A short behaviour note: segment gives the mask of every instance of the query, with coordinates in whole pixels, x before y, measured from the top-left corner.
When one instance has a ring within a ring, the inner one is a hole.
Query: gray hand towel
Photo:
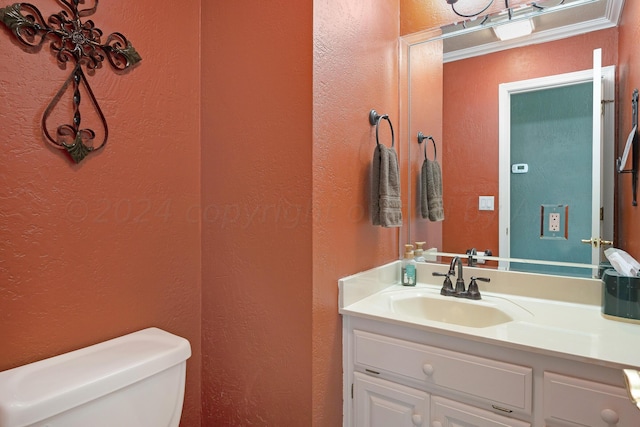
[[[438,162],[425,159],[421,171],[421,213],[423,218],[427,218],[431,221],[440,221],[444,220],[444,211],[442,195],[442,175],[440,166]]]
[[[371,213],[373,225],[380,225],[384,227],[398,227],[402,226],[402,217],[400,191],[400,175],[397,154],[393,148],[388,148],[381,144],[377,144],[373,157],[372,175]]]

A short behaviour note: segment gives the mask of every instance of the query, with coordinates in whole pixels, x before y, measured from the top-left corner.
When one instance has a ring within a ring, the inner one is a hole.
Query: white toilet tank
[[[71,352],[12,369],[0,373],[0,427],[20,427],[27,426],[50,427],[178,427],[182,409],[185,384],[186,361],[191,355],[190,345],[187,340],[157,328],[149,328]]]

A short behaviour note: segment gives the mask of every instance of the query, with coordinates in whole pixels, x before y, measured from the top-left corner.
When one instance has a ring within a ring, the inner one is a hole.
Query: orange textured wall
[[[257,1],[203,2],[202,22],[202,148],[203,366],[203,425],[311,425],[312,274],[312,168],[312,0],[298,1],[293,8],[289,2],[258,2]]]
[[[603,65],[615,65],[617,58],[617,29],[613,28],[540,45],[534,45],[448,63],[444,67],[444,100],[443,109],[444,118],[443,156],[448,168],[443,168],[443,190],[447,221],[443,222],[444,250],[448,252],[464,253],[468,248],[491,249],[494,254],[498,254],[498,210],[478,212],[478,196],[483,195],[494,195],[497,204],[498,198],[498,84],[592,68],[593,48],[603,48]]]
[[[369,125],[368,114],[371,109],[389,115],[397,133],[399,125],[398,100],[398,62],[399,0],[347,0],[339,2],[314,2],[313,137],[313,229],[312,233],[313,289],[312,329],[313,335],[313,425],[331,427],[342,425],[342,357],[341,322],[337,306],[339,278],[398,259],[398,230],[371,226],[369,211],[370,167],[375,146],[375,128]],[[390,145],[390,131],[384,121],[379,132],[381,143]]]
[[[125,75],[115,74],[108,64],[88,78],[111,128],[107,146],[75,166],[60,152],[47,145],[40,129],[40,120],[45,108],[69,74],[57,68],[47,43],[39,53],[24,52],[4,25],[0,25],[0,136],[4,149],[0,151],[0,228],[2,237],[0,247],[0,371],[155,325],[190,340],[193,354],[188,363],[183,425],[200,426],[200,228],[198,216],[187,216],[191,208],[199,204],[200,183],[199,172],[199,1],[187,0],[177,15],[173,4],[146,0],[101,2],[95,15],[90,17],[106,35],[117,30],[129,38],[143,58],[141,65]],[[34,1],[46,17],[63,9],[60,2],[49,0]]]
[[[634,89],[640,88],[640,52],[636,43],[640,38],[640,3],[626,1],[619,30],[619,54],[618,105],[618,144],[616,156],[622,156],[627,136],[632,127],[631,97]],[[617,210],[617,231],[617,245],[639,260],[640,258],[640,206],[632,206],[632,195],[631,174],[619,174],[617,178],[616,204]],[[631,168],[631,159],[626,167]]]
[[[227,2],[213,7],[203,3],[203,93],[202,127],[203,287],[203,416],[204,425],[340,425],[342,409],[341,323],[337,305],[337,279],[397,258],[397,230],[374,228],[368,220],[369,167],[375,146],[373,130],[367,120],[371,107],[397,118],[397,42],[399,13],[397,0],[379,0],[374,5],[352,0],[338,6],[309,1],[296,3],[295,9],[288,3]],[[363,49],[363,40],[371,43]]]
[[[435,160],[444,168],[442,144],[443,133],[443,82],[442,43],[438,41],[411,46],[409,62],[411,69],[409,74],[411,91],[410,106],[410,119],[408,136],[409,144],[409,160],[409,174],[412,190],[410,197],[412,202],[411,215],[411,236],[408,242],[426,241],[425,249],[434,248],[442,249],[442,221],[434,222],[422,217],[421,208],[421,202],[423,198],[419,191],[422,187],[420,183],[425,155],[431,160]],[[418,132],[422,132],[426,136],[431,136],[435,141],[426,140],[421,144],[416,143]]]

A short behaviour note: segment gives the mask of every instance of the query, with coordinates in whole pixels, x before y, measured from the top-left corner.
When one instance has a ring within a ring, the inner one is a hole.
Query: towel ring
[[[434,161],[438,160],[437,159],[437,150],[435,141],[433,137],[431,136],[425,136],[420,130],[417,135],[418,143],[420,144],[426,139],[430,139],[432,142],[434,150]],[[424,153],[425,161],[427,158],[427,147],[425,143],[424,149]]]
[[[395,143],[394,132],[393,127],[388,115],[379,115],[373,108],[369,114],[369,121],[372,126],[376,125],[376,142],[378,145],[380,144],[379,139],[378,132],[380,121],[384,119],[388,122],[390,127],[392,139],[391,148],[393,148]]]

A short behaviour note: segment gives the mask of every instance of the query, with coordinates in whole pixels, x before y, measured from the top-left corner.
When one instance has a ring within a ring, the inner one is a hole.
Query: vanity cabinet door
[[[481,409],[440,397],[432,397],[431,402],[431,427],[532,427],[529,423],[510,418]]]
[[[429,395],[425,392],[388,381],[375,378],[356,372],[354,376],[354,427],[429,427]]]
[[[640,412],[636,406],[632,404],[625,389],[600,383],[553,373],[544,372],[544,410],[546,427],[570,427],[577,426],[600,427],[640,427]]]

